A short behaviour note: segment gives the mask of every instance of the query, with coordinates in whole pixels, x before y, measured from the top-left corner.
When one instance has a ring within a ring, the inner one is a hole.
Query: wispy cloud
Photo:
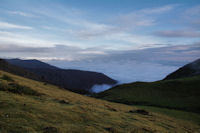
[[[151,26],[156,24],[156,22],[157,18],[156,18],[155,14],[162,14],[170,11],[174,9],[175,5],[168,5],[164,6],[155,8],[149,8],[145,9],[137,10],[133,12],[119,15],[116,19],[116,23],[121,26],[122,30],[123,28],[128,29],[129,29],[129,30],[136,27],[140,26],[144,27],[142,26]]]
[[[29,26],[21,25],[14,24],[12,23],[4,22],[0,21],[0,29],[19,29],[28,30],[32,30],[33,28]]]
[[[69,33],[80,39],[89,40],[107,36],[108,35],[112,35],[116,34],[116,35],[123,32],[128,32],[133,30],[133,28],[151,26],[156,24],[156,20],[157,18],[153,15],[158,14],[160,14],[168,12],[172,10],[173,10],[176,5],[165,5],[167,6],[163,6],[155,8],[150,8],[138,10],[131,12],[120,14],[121,15],[110,16],[108,17],[112,20],[104,20],[104,22],[97,22],[88,18],[90,18],[86,13],[82,14],[80,12],[82,11],[78,10],[79,11],[75,10],[76,11],[69,14],[70,8],[68,9],[63,9],[62,6],[59,6],[60,9],[62,9],[62,16],[61,13],[52,12],[52,10],[47,9],[36,11],[35,12],[39,14],[58,21],[66,23],[66,25],[70,25],[72,30]],[[55,30],[55,27],[45,26],[48,30],[53,29],[51,30]],[[67,29],[65,29],[69,31],[71,30]]]
[[[85,59],[92,58],[99,56],[102,56],[108,54],[106,51],[102,50],[103,49],[97,50],[95,47],[93,51],[90,47],[89,49],[84,49],[79,47],[62,45],[56,45],[53,47],[32,47],[10,44],[1,44],[0,47],[0,56],[6,55],[10,55],[6,57],[8,57],[12,58],[13,57],[17,57],[29,59],[33,59],[48,60],[64,60],[68,61]],[[11,54],[8,54],[9,53]]]
[[[106,23],[108,24],[101,24],[93,22],[84,21],[80,21],[80,23],[78,24],[85,26],[85,28],[81,30],[78,34],[81,38],[89,39],[97,37],[102,37],[108,35],[117,35],[122,33],[127,32],[127,34],[134,29],[140,27],[145,27],[155,25],[156,23],[157,17],[156,19],[155,14],[160,14],[168,12],[172,10],[173,10],[176,5],[167,5],[161,7],[138,10],[137,10],[133,12],[126,13],[118,15],[115,17],[110,17],[112,18],[111,23],[112,21],[112,24]]]
[[[52,47],[56,44],[62,44],[68,46],[76,46],[82,48],[88,48],[97,46],[102,47],[106,49],[113,50],[142,49],[146,48],[159,47],[164,46],[166,42],[171,41],[164,38],[165,37],[172,37],[176,38],[183,37],[189,37],[195,39],[199,37],[199,32],[194,30],[187,31],[181,32],[185,30],[180,29],[180,31],[172,30],[166,30],[165,27],[165,22],[160,22],[165,16],[169,17],[169,13],[179,7],[179,5],[169,5],[159,6],[152,8],[143,8],[135,10],[133,8],[130,10],[120,10],[120,12],[114,12],[102,15],[104,16],[94,17],[95,13],[91,12],[88,10],[84,10],[84,8],[77,9],[63,5],[58,2],[54,2],[49,4],[45,6],[41,4],[34,7],[30,5],[27,7],[31,10],[23,9],[17,9],[9,12],[11,15],[6,14],[12,18],[4,19],[1,20],[10,20],[7,22],[0,22],[0,42],[3,44],[9,44],[40,47],[44,47],[48,46]],[[14,18],[16,19],[18,24],[8,23],[9,22],[13,22],[15,21],[10,21]],[[176,42],[174,40],[174,45],[182,43],[184,41]],[[30,17],[33,15],[37,16],[37,18],[24,18],[26,17]],[[93,49],[93,53],[97,53],[102,54],[102,53]],[[23,18],[22,22],[19,21],[19,17],[17,16],[25,16],[20,18],[21,19]],[[154,36],[152,34],[156,28],[159,30],[153,34],[157,36]],[[81,53],[92,53],[92,51],[84,51]],[[25,25],[30,23],[32,27]],[[192,12],[197,12],[196,9]],[[13,17],[12,15],[16,15]],[[35,29],[31,31],[31,29]],[[17,25],[22,24],[24,25]]]
[[[172,10],[179,5],[177,4],[173,5],[167,5],[160,7],[154,8],[144,9],[137,11],[145,14],[158,14],[165,13]]]
[[[36,17],[36,16],[30,13],[28,13],[20,11],[8,11],[9,14],[22,16],[27,17]]]
[[[191,25],[189,26],[193,26],[194,28],[198,28],[199,30],[200,26],[200,5],[198,5],[193,7],[192,7],[184,11],[183,16],[184,19],[185,17],[185,21]]]
[[[163,37],[173,37],[174,38],[181,37],[196,38],[200,38],[200,32],[196,31],[191,31],[183,30],[185,31],[179,30],[174,30],[174,31],[169,30],[167,31],[159,31],[154,33],[155,35]]]

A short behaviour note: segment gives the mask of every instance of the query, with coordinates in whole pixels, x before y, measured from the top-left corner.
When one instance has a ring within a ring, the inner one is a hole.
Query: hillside
[[[88,71],[75,70],[69,69],[61,69],[43,62],[36,60],[28,60],[12,59],[8,59],[5,61],[7,61],[11,64],[15,65],[33,73],[41,77],[42,77],[43,81],[45,80],[47,82],[52,84],[57,85],[66,89],[79,93],[85,94],[90,93],[92,86],[98,84],[98,85],[105,84],[111,85],[116,83],[116,81],[105,75],[101,73]]]
[[[17,76],[1,71],[0,72],[0,132],[5,133],[12,133],[10,132],[21,133],[29,132],[38,133],[63,133],[70,132],[75,133],[79,132],[84,133],[106,133],[110,132],[117,133],[141,133],[146,132],[148,133],[172,132],[191,133],[200,132],[200,126],[194,122],[176,119],[162,114],[150,112],[136,108],[136,107],[100,100],[77,94],[52,85],[47,85],[41,82],[36,81]]]
[[[200,76],[196,76],[196,77],[177,79],[171,80],[167,80],[152,82],[137,82],[129,84],[120,85],[112,88],[104,92],[97,94],[96,97],[111,101],[128,104],[139,105],[144,105],[160,107],[165,108],[176,109],[194,112],[200,113],[200,105],[199,101],[200,89]]]
[[[164,80],[171,79],[183,78],[188,77],[199,75],[200,75],[200,59],[198,59],[194,61],[193,62],[186,65],[180,68],[176,71],[172,73],[167,76],[166,77]]]
[[[42,79],[41,77],[35,74],[20,67],[18,67],[7,62],[6,60],[0,59],[0,70],[1,70],[11,73],[21,76],[31,79],[37,80],[41,81]]]

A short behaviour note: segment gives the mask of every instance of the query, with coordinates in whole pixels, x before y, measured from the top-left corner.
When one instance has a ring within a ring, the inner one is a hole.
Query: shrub
[[[10,76],[4,75],[0,78],[4,80],[13,82],[14,81]]]
[[[34,95],[38,96],[41,94],[37,92],[29,87],[25,86],[22,86],[18,84],[14,83],[11,83],[9,84],[10,88],[9,86],[8,91],[19,94],[21,94]]]
[[[0,83],[0,91],[6,91],[18,94],[22,94],[31,95],[40,96],[41,94],[34,90],[29,87],[20,85],[16,83],[11,83],[7,84],[3,83]]]

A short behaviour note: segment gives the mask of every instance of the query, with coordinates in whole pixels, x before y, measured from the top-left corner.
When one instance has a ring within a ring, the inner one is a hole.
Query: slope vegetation
[[[99,133],[105,133],[112,132],[116,133],[121,132],[132,133],[145,132],[149,133],[156,132],[172,132],[191,133],[200,132],[200,126],[192,122],[177,119],[163,115],[138,109],[132,106],[125,105],[96,99],[70,92],[52,85],[46,84],[10,74],[6,72],[0,71],[0,132],[7,133],[13,132],[18,133],[32,132],[35,133],[64,133],[69,132],[80,133],[78,132],[87,133],[92,132]]]
[[[153,82],[137,82],[129,84],[120,85],[110,89],[104,92],[97,94],[96,97],[111,101],[128,104],[139,105],[143,105],[154,106],[172,109],[176,109],[188,111],[193,112],[200,113],[200,104],[199,100],[200,90],[200,76],[196,76],[194,77],[186,78],[169,80],[165,80]]]
[[[200,75],[200,59],[198,59],[194,61],[193,62],[186,65],[180,68],[176,71],[168,75],[164,80],[170,79],[174,79],[181,78],[190,77]]]

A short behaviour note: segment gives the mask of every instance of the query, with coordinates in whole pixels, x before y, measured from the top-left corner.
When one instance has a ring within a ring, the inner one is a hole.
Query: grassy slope
[[[43,83],[27,79],[7,73],[0,71],[0,76],[7,75],[14,79],[17,84],[21,85],[26,86],[43,95],[33,95],[19,94],[7,91],[0,91],[0,132],[7,133],[13,132],[17,133],[30,132],[45,132],[49,133],[52,132],[54,133],[59,132],[63,133],[68,132],[88,132],[86,133],[93,132],[134,132],[183,132],[200,132],[200,126],[192,122],[180,120],[164,115],[153,113],[150,115],[145,115],[134,113],[129,113],[130,110],[135,110],[136,108],[131,106],[109,102],[88,97],[73,93],[59,88],[55,86],[50,85],[46,85]],[[13,82],[0,79],[0,84],[6,84],[6,82]],[[60,102],[65,99],[65,102]]]
[[[151,112],[154,112],[167,115],[171,117],[173,117],[179,119],[190,121],[194,122],[200,125],[200,116],[199,114],[185,111],[172,109],[163,108],[152,106],[147,106],[138,105],[134,106],[137,107],[141,109],[144,109]]]
[[[120,85],[101,93],[97,95],[97,97],[111,101],[112,101],[129,104],[154,106],[168,108],[179,109],[194,112],[200,112],[200,105],[199,101],[200,89],[200,76],[196,76],[196,77],[187,78],[172,80],[168,80],[152,82],[139,82],[128,84]]]

